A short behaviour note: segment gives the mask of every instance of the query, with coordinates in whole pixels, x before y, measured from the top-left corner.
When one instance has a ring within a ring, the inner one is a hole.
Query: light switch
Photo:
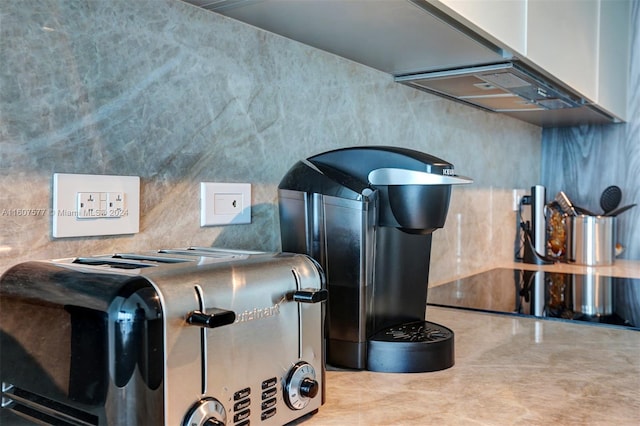
[[[201,226],[223,225],[236,224],[246,224],[251,223],[251,184],[247,183],[215,183],[201,182]]]

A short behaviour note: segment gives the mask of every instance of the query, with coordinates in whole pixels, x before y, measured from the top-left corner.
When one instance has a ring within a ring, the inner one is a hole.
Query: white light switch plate
[[[140,178],[136,176],[126,176],[71,174],[55,173],[53,177],[53,226],[52,233],[54,238],[131,234],[139,232],[140,202]]]
[[[240,224],[246,224],[251,223],[251,184],[247,183],[215,183],[201,182],[201,226]]]

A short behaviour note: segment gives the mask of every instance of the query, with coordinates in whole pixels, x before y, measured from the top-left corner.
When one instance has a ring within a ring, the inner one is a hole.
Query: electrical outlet
[[[90,192],[81,192],[77,194],[77,215],[78,219],[93,218],[97,217],[99,209],[99,197],[98,193]]]
[[[527,190],[525,189],[513,189],[513,202],[512,209],[513,211],[517,211],[519,210],[520,200],[527,194]]]
[[[106,197],[107,217],[120,217],[124,215],[126,211],[125,206],[125,192],[110,192],[106,193]]]
[[[247,183],[213,183],[201,182],[201,226],[223,225],[236,224],[246,224],[251,223],[251,184]]]
[[[124,176],[69,174],[55,173],[53,177],[53,213],[52,234],[54,238],[131,234],[139,232],[139,216],[140,178],[136,176]]]
[[[214,193],[214,197],[213,204],[214,215],[237,215],[242,213],[244,202],[244,198],[242,193]]]

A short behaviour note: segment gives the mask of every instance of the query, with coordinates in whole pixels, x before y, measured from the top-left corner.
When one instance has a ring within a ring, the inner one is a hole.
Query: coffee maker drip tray
[[[454,335],[453,331],[441,325],[426,321],[417,321],[393,326],[379,331],[368,340],[367,371],[403,373],[438,371],[446,369],[454,365]]]

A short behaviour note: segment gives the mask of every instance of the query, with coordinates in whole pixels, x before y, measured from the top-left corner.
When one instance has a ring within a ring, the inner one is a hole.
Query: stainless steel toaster
[[[322,270],[314,260],[301,254],[247,252],[194,247],[190,248],[18,263],[0,278],[0,378],[2,382],[2,404],[0,424],[221,426],[284,425],[318,410],[324,400],[323,301],[327,298]]]

